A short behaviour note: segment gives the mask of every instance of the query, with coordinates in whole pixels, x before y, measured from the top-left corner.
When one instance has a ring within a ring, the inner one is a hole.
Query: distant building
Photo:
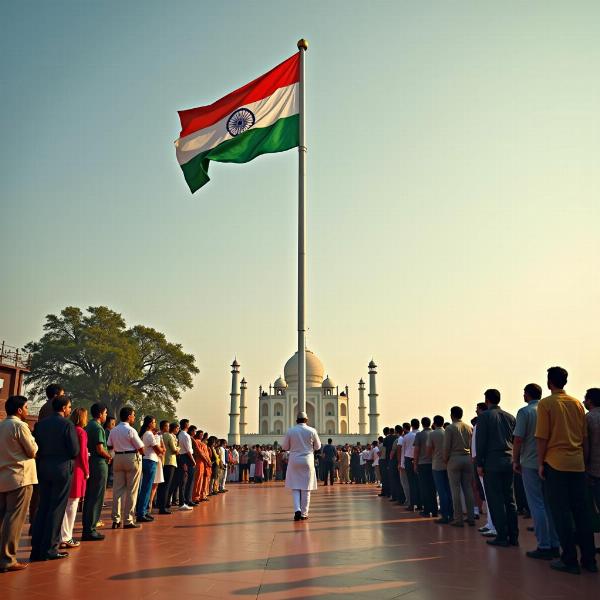
[[[358,433],[352,433],[349,418],[349,408],[350,396],[348,386],[341,390],[330,377],[325,375],[325,370],[321,361],[312,351],[306,349],[306,409],[309,425],[314,426],[322,437],[335,439],[335,443],[356,442],[366,443],[374,440],[379,434],[375,362],[369,363],[369,369],[371,389],[369,395],[369,430],[367,431],[364,381],[361,379],[358,385],[359,397],[358,409],[359,413]],[[285,364],[283,374],[265,389],[259,387],[257,401],[259,414],[257,433],[248,433],[246,419],[247,403],[247,383],[245,379],[238,383],[240,365],[235,359],[232,365],[232,381],[229,440],[233,444],[271,444],[275,441],[280,442],[288,428],[295,423],[298,410],[298,353],[296,352]]]
[[[9,396],[22,394],[24,375],[30,372],[31,356],[21,351],[17,348],[8,345],[3,341],[0,347],[0,420],[6,417],[5,407],[5,402]],[[34,417],[30,420],[34,422],[38,418]]]

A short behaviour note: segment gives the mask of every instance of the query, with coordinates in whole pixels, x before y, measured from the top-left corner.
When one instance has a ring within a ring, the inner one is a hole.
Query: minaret
[[[370,382],[369,393],[369,435],[375,440],[379,434],[379,414],[377,411],[377,399],[378,395],[376,389],[376,375],[377,373],[376,368],[377,366],[372,359],[368,365],[369,369],[369,378]]]
[[[246,428],[247,424],[246,419],[246,408],[247,410],[246,401],[246,395],[247,383],[244,377],[241,381],[240,409],[239,428],[239,435],[246,435]]]
[[[231,373],[232,377],[231,400],[229,418],[230,416],[230,425],[228,437],[228,443],[238,445],[240,441],[239,424],[240,410],[240,399],[238,379],[239,377],[239,368],[240,366],[236,359],[233,360]]]
[[[358,407],[359,413],[359,435],[366,435],[366,421],[365,390],[365,381],[361,378],[359,382],[359,403]]]

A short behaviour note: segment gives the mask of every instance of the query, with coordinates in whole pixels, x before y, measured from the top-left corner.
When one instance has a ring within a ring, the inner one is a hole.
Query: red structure
[[[3,341],[0,347],[0,418],[4,418],[6,414],[4,410],[4,404],[7,398],[12,395],[20,395],[22,392],[24,375],[30,371],[31,355],[24,353],[17,348],[8,345]]]

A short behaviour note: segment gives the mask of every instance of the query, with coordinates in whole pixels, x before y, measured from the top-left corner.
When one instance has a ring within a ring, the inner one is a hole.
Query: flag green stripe
[[[209,181],[208,170],[210,161],[238,163],[246,163],[263,154],[281,152],[299,146],[299,115],[297,114],[279,120],[269,127],[252,129],[209,150],[196,156],[191,160],[181,166],[185,178],[192,193],[199,189]]]

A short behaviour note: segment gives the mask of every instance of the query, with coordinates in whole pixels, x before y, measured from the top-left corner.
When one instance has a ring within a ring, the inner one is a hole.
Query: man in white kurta
[[[287,430],[282,443],[283,450],[289,451],[288,465],[286,475],[285,486],[292,490],[294,506],[294,521],[306,520],[308,516],[311,490],[317,490],[317,481],[314,460],[314,452],[321,448],[321,443],[317,431],[306,424],[308,420],[306,413],[300,412],[298,416],[296,425]]]

